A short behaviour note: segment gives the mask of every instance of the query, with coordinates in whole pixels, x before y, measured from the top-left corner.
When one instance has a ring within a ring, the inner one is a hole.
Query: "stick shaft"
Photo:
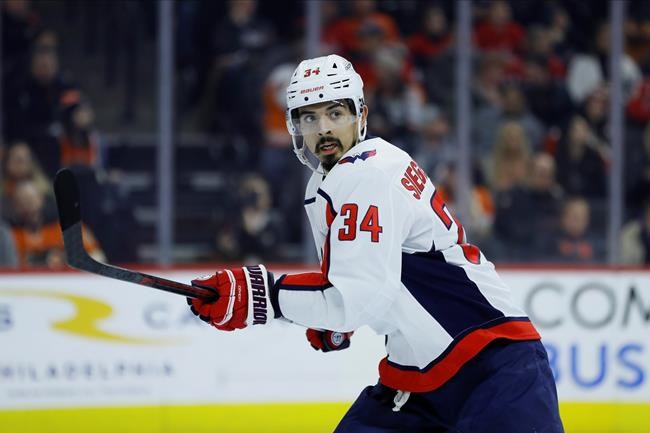
[[[151,275],[98,262],[91,257],[86,251],[83,244],[82,225],[80,209],[79,189],[74,174],[68,169],[62,169],[57,173],[54,183],[55,194],[66,254],[66,259],[69,266],[81,270],[110,278],[133,283],[189,297],[212,301],[217,298],[216,293],[210,290],[185,284]]]
[[[213,300],[217,297],[214,292],[203,288],[193,286],[151,275],[119,267],[98,262],[88,255],[83,246],[82,230],[81,222],[77,222],[63,231],[64,243],[68,264],[77,269],[114,279],[133,283],[181,295],[206,300]]]

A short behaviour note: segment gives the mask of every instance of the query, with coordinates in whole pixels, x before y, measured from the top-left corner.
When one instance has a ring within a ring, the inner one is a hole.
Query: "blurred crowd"
[[[497,262],[598,263],[607,260],[606,241],[610,169],[609,80],[610,33],[608,1],[557,0],[473,1],[473,57],[471,130],[472,186],[470,214],[463,216],[471,240]],[[305,3],[295,0],[214,2],[207,0],[180,0],[175,3],[176,55],[176,111],[180,129],[216,137],[226,144],[219,155],[219,169],[236,179],[227,208],[214,223],[209,260],[295,259],[283,245],[302,245],[302,188],[305,172],[293,155],[284,120],[285,90],[296,63],[305,56]],[[47,23],[37,13],[39,1],[5,0],[2,4],[2,156],[0,262],[4,265],[60,266],[62,253],[49,181],[60,166],[72,166],[90,187],[88,195],[113,197],[112,203],[119,202],[119,186],[110,180],[110,163],[104,159],[90,98],[58,67],[61,44],[53,23]],[[337,53],[351,60],[364,81],[369,114],[369,135],[379,136],[410,152],[437,185],[451,210],[456,205],[455,80],[455,5],[454,1],[321,0],[321,54]],[[620,241],[623,264],[650,264],[650,2],[629,2],[624,28],[625,51],[620,64],[624,96],[624,224]],[[116,208],[96,199],[88,213],[87,246],[96,256],[122,260],[109,221]],[[129,2],[151,12],[151,1]],[[206,215],[220,203],[204,203]]]
[[[56,33],[46,25],[26,0],[8,0],[2,2],[2,142],[0,146],[1,167],[0,232],[0,264],[6,266],[62,268],[64,261],[63,245],[55,209],[51,181],[58,168],[64,166],[77,166],[82,176],[86,174],[93,177],[96,160],[97,144],[93,128],[93,111],[88,101],[72,81],[61,74],[59,64],[59,39]],[[86,247],[93,256],[101,259],[105,256],[91,231],[84,226]]]

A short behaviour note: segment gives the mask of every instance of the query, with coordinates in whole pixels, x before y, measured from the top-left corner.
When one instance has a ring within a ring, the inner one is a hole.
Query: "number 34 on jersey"
[[[379,207],[372,205],[369,206],[359,224],[359,206],[355,203],[347,203],[342,205],[340,213],[343,218],[343,226],[338,232],[338,239],[341,241],[354,241],[357,237],[357,232],[368,232],[370,237],[371,242],[377,243],[380,239],[380,234],[384,231],[379,222]]]

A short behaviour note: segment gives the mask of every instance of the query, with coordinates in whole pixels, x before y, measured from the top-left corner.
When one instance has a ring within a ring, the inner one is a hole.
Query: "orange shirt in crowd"
[[[479,185],[473,187],[472,192],[474,202],[484,215],[491,216],[495,215],[495,206],[489,189],[483,186]],[[450,203],[454,201],[450,199],[447,190],[442,184],[436,188],[440,196],[441,200],[446,203]]]
[[[264,106],[263,121],[264,131],[267,139],[265,145],[277,148],[288,148],[291,142],[286,125],[285,108],[278,104],[276,96],[277,89],[268,83],[263,90],[263,108]]]
[[[32,231],[23,227],[13,227],[12,232],[17,252],[19,265],[22,267],[33,266],[44,266],[57,267],[58,263],[54,263],[50,262],[49,254],[60,255],[64,250],[63,238],[58,221],[45,224],[38,231]],[[101,250],[99,245],[91,231],[86,227],[82,225],[83,240],[84,246],[87,252],[91,255],[101,254]]]
[[[97,157],[97,144],[94,136],[90,135],[90,143],[86,146],[76,146],[73,142],[67,135],[63,135],[60,139],[60,152],[61,156],[60,158],[62,167],[69,166],[77,164],[87,166],[92,166],[95,164]]]
[[[379,12],[375,12],[363,18],[353,17],[348,17],[342,18],[329,25],[324,29],[322,38],[324,42],[337,48],[341,53],[349,56],[353,53],[358,52],[360,48],[359,39],[359,31],[363,25],[371,25],[377,27],[383,35],[386,42],[393,42],[398,41],[400,36],[398,28],[393,19],[390,15]]]

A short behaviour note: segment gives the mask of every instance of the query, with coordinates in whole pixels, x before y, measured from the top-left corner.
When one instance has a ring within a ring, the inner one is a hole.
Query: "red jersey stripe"
[[[282,281],[280,285],[297,286],[308,286],[319,287],[325,285],[329,283],[323,274],[318,272],[311,272],[313,273],[290,274],[286,275]]]
[[[332,226],[331,225],[333,221],[336,216],[336,214],[332,208],[331,204],[328,201],[326,208],[326,221],[328,228]]]
[[[389,364],[387,358],[382,359],[379,365],[380,380],[382,384],[395,389],[412,392],[428,392],[439,388],[452,378],[461,368],[465,364],[473,358],[490,343],[498,339],[506,339],[519,341],[528,340],[537,340],[541,338],[534,326],[528,321],[511,321],[488,328],[479,328],[467,334],[442,358],[426,371],[403,370]]]

